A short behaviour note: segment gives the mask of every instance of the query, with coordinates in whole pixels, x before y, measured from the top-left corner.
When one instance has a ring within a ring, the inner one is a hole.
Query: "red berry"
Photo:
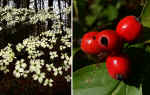
[[[137,38],[140,34],[142,26],[138,20],[137,20],[135,16],[127,16],[121,20],[120,21],[117,26],[116,29],[117,34],[126,41],[129,42],[131,42]]]
[[[118,35],[117,35],[115,31],[111,30],[104,30],[100,32],[96,35],[96,40],[98,44],[99,48],[100,48],[104,51],[112,51],[119,50],[122,45],[122,42]]]
[[[120,80],[128,79],[126,78],[128,77],[130,70],[130,63],[129,59],[125,56],[119,56],[121,55],[117,56],[108,56],[106,60],[106,66],[110,76],[115,79]]]
[[[96,42],[96,36],[98,32],[90,32],[86,33],[82,38],[81,43],[81,48],[85,53],[92,54],[98,54],[100,52],[100,48],[99,48],[97,43]]]

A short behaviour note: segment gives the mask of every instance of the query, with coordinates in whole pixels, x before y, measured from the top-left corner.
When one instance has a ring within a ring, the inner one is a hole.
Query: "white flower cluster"
[[[18,60],[15,65],[15,70],[13,71],[13,75],[17,78],[21,77],[22,75],[25,79],[26,78],[29,72],[30,71],[24,69],[27,67],[27,64],[26,64],[24,59],[20,59],[22,60]]]
[[[54,65],[55,64],[46,64],[47,71],[53,71],[54,72],[54,76],[57,76],[58,74],[62,75],[63,74],[62,69],[62,67],[58,67],[57,69]]]
[[[66,35],[62,37],[61,41],[63,42],[65,46],[70,47],[71,47],[72,43],[71,45],[70,40],[69,38],[71,38],[72,34],[71,35],[71,30],[68,28],[66,28]]]
[[[30,65],[29,70],[30,72],[39,73],[41,72],[41,69],[44,65],[44,60],[40,59],[31,59],[30,61]]]
[[[67,71],[69,70],[71,66],[71,61],[69,60],[72,60],[70,56],[66,51],[64,54],[64,52],[66,48],[70,48],[71,42],[70,40],[71,36],[69,32],[67,32],[71,30],[68,29],[68,31],[66,31],[66,35],[62,36],[59,42],[62,42],[60,43],[65,45],[61,45],[58,47],[66,47],[62,49],[60,48],[58,48],[58,51],[52,51],[51,50],[57,47],[54,46],[58,43],[56,42],[57,36],[55,36],[61,33],[59,32],[51,31],[51,30],[44,32],[43,32],[38,36],[35,37],[33,36],[28,37],[30,38],[24,39],[22,43],[18,43],[16,46],[16,50],[19,52],[22,52],[20,51],[24,50],[28,53],[28,57],[30,60],[29,72],[32,73],[34,73],[32,77],[33,77],[34,80],[38,80],[40,84],[41,83],[44,82],[43,86],[44,85],[47,85],[52,86],[52,84],[53,80],[51,78],[49,79],[46,78],[46,73],[42,72],[41,69],[45,67],[48,72],[53,72],[54,77],[55,76],[59,75],[63,75],[63,71]],[[60,60],[63,60],[63,65],[62,63],[59,67],[55,67],[55,63],[45,64],[44,60],[42,59],[37,59],[41,56],[44,55],[44,52],[38,49],[39,47],[46,48],[48,48],[50,50],[49,53],[49,60],[54,60],[55,58],[59,58],[59,56],[57,52],[59,51],[60,52],[62,51],[60,58]],[[69,43],[69,45],[64,43]],[[64,78],[66,79],[65,76]],[[67,80],[69,83],[68,79]],[[71,53],[71,50],[70,51]]]
[[[5,21],[7,22],[7,26],[13,26],[17,23],[21,23],[20,22],[24,23],[28,23],[35,24],[39,21],[44,22],[49,19],[53,20],[51,21],[58,20],[59,20],[59,14],[57,14],[52,11],[44,10],[45,9],[41,10],[39,10],[36,14],[35,10],[31,9],[23,8],[18,9],[7,6],[3,8],[1,6],[0,9],[0,21]],[[62,13],[66,13],[69,14],[70,12],[71,7],[69,7],[65,8],[62,12]]]
[[[61,53],[61,59],[64,59],[63,69],[66,71],[68,71],[69,68],[70,70],[70,66],[72,61],[72,57],[70,57],[66,54],[68,53]]]
[[[4,71],[4,73],[10,72],[9,71],[8,65],[9,66],[12,61],[13,63],[14,58],[15,60],[15,55],[11,47],[11,44],[7,44],[9,45],[4,48],[5,49],[0,50],[0,71]]]
[[[68,75],[66,76],[65,72],[70,72],[71,75],[71,73],[70,68],[71,70],[71,59],[72,61],[71,54],[65,49],[70,49],[70,53],[71,51],[71,37],[70,28],[68,28],[64,31],[66,35],[62,35],[62,33],[57,31],[61,30],[59,29],[57,30],[55,29],[40,33],[38,36],[32,36],[32,35],[22,41],[22,43],[18,43],[16,46],[16,49],[18,53],[22,53],[26,52],[27,54],[27,59],[22,58],[18,60],[16,56],[15,58],[15,52],[12,51],[11,44],[9,44],[3,49],[1,49],[0,54],[1,59],[0,60],[0,70],[6,72],[4,73],[9,72],[9,68],[6,68],[10,65],[15,65],[15,68],[12,73],[17,78],[24,77],[22,78],[30,77],[34,80],[38,81],[41,84],[43,84],[43,86],[47,86],[52,87],[55,81],[54,77],[59,76],[61,76],[65,78],[67,82],[70,82],[71,78],[70,75]],[[44,59],[43,56],[45,56],[45,51],[44,53],[43,49],[46,49],[49,57],[48,61]],[[55,63],[55,59],[59,60],[59,61]],[[18,61],[14,62],[13,61],[14,59]],[[60,43],[60,45],[57,44]],[[11,63],[13,64],[8,64]],[[28,58],[28,62],[27,60]]]
[[[56,18],[56,15],[54,18],[54,14],[53,14],[49,12],[44,10],[40,10],[39,12],[30,17],[30,21],[29,22],[33,24],[35,24],[39,21],[44,22],[48,19]]]
[[[15,23],[28,21],[28,23],[32,23],[33,24],[37,23],[37,21],[45,21],[50,18],[53,22],[52,29],[47,31],[43,32],[36,36],[31,35],[20,43],[19,43],[15,46],[14,46],[17,51],[17,55],[16,52],[14,52],[12,48],[13,44],[9,44],[4,48],[0,50],[0,70],[4,72],[5,73],[11,73],[17,78],[23,77],[24,78],[31,77],[32,79],[37,81],[45,86],[53,87],[53,82],[55,82],[55,77],[60,76],[61,76],[66,79],[67,82],[70,82],[71,78],[70,75],[65,75],[68,74],[68,71],[71,75],[71,60],[72,62],[71,53],[71,29],[69,28],[65,28],[63,32],[61,27],[64,25],[59,19],[59,15],[54,13],[55,12],[49,12],[46,10],[42,10],[37,13],[36,14],[34,10],[29,10],[25,8],[17,9],[11,7],[7,7],[3,8],[0,7],[0,21],[4,21],[3,20],[7,21],[8,26],[9,25],[14,25]],[[10,70],[10,64],[12,68],[12,64],[14,66],[14,70]],[[68,11],[65,13],[69,13],[69,8],[64,9]],[[20,54],[18,59],[18,53]],[[21,54],[23,53],[23,57]],[[70,52],[67,51],[70,50]]]
[[[7,21],[7,25],[9,26],[17,24],[15,23],[23,22],[28,19],[30,18],[28,17],[32,15],[36,13],[35,12],[34,10],[29,10],[26,8],[22,8],[18,9],[7,6],[6,7],[2,8],[4,7],[0,7],[0,21],[5,21],[3,20]]]

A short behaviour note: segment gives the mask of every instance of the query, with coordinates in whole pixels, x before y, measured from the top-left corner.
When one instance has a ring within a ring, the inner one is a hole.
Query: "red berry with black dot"
[[[138,37],[140,34],[142,27],[142,26],[135,16],[127,16],[125,17],[121,20],[120,21],[117,26],[116,29],[117,34],[126,41],[129,42],[131,42],[138,38]]]
[[[83,36],[81,42],[81,47],[82,51],[83,51],[88,54],[98,54],[99,53],[101,49],[99,48],[97,43],[96,42],[96,35],[99,33],[97,32],[89,32],[84,35]]]
[[[117,56],[108,56],[106,60],[106,65],[109,75],[113,78],[119,80],[124,80],[128,78],[130,71],[130,69],[131,65],[129,64],[131,64],[129,59],[128,58],[128,57],[121,55]]]
[[[102,51],[115,51],[120,49],[122,45],[122,41],[118,35],[117,35],[115,31],[111,30],[104,30],[100,32],[96,35],[96,40],[99,47],[100,49],[101,47]]]

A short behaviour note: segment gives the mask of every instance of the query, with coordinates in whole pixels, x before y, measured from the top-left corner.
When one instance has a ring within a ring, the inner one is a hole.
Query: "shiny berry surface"
[[[123,80],[127,79],[130,72],[130,62],[128,58],[124,56],[108,56],[106,60],[106,65],[109,75],[113,78],[119,80]]]
[[[135,38],[136,40],[138,36],[139,37],[141,30],[142,26],[138,20],[137,20],[135,16],[127,16],[125,17],[121,20],[120,21],[117,26],[116,29],[117,34],[126,41],[129,42],[131,42],[135,40]]]
[[[96,42],[96,36],[98,32],[89,32],[84,35],[83,36],[81,42],[81,47],[82,51],[86,52],[84,53],[93,54],[98,54],[100,52],[100,48],[99,48],[97,43]]]
[[[104,30],[100,32],[96,35],[96,40],[98,44],[99,48],[100,48],[105,51],[113,51],[117,49],[120,49],[122,45],[122,42],[118,35],[117,35],[115,31],[111,30]]]

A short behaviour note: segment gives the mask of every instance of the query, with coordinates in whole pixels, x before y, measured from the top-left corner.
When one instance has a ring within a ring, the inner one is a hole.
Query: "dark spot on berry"
[[[106,46],[108,46],[108,41],[106,37],[102,37],[101,39],[101,43]]]
[[[123,79],[122,75],[118,74],[116,75],[116,79],[122,81]]]
[[[94,41],[96,38],[95,36],[92,37]]]

